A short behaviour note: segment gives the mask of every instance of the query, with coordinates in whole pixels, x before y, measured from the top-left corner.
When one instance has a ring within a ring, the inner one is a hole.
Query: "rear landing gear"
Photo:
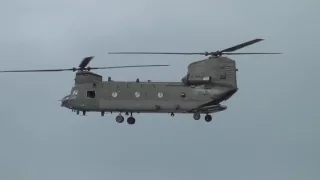
[[[194,113],[193,117],[195,121],[196,120],[199,120],[201,117],[200,113]]]
[[[212,116],[210,114],[206,114],[204,118],[204,119],[206,122],[210,122],[212,120]],[[198,113],[194,113],[193,116],[194,120],[200,120],[201,116],[201,114],[197,112]]]
[[[212,120],[212,116],[208,114],[205,116],[205,121],[208,122],[210,122]]]

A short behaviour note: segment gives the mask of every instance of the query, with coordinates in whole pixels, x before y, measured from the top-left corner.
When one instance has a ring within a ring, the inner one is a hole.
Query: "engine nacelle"
[[[182,82],[186,85],[201,85],[211,83],[212,77],[210,76],[194,76],[186,75],[186,76],[182,78]]]
[[[81,71],[76,73],[75,81],[75,85],[80,84],[87,83],[102,82],[103,79],[102,76],[88,71]]]

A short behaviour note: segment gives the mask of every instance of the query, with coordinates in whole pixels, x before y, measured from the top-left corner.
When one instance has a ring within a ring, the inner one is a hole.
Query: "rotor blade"
[[[169,65],[129,65],[127,66],[117,66],[101,67],[91,67],[88,69],[112,69],[121,68],[125,68],[140,67],[156,67],[167,66],[171,66]]]
[[[79,68],[85,68],[90,62],[94,57],[95,56],[91,56],[89,57],[85,57],[81,62],[79,65]]]
[[[265,39],[261,39],[257,38],[259,39],[254,39],[250,41],[245,42],[229,48],[225,49],[221,51],[212,52],[194,53],[176,52],[110,52],[107,54],[163,54],[180,55],[203,55],[207,56],[210,55],[215,56],[223,54],[228,54],[223,52],[232,52],[245,47],[253,44],[264,40]],[[251,54],[275,54],[273,53],[250,53]],[[245,54],[243,53],[239,53],[239,55],[241,54]],[[277,54],[279,54],[280,53],[275,53]],[[250,54],[248,53],[246,53],[246,54]]]
[[[261,54],[283,54],[281,53],[223,53],[221,54],[230,55],[248,55]]]
[[[13,72],[54,72],[67,71],[71,71],[75,70],[71,68],[69,69],[45,69],[29,70],[12,70],[0,71],[0,73]]]
[[[191,53],[175,52],[110,52],[107,54],[165,54],[180,55],[203,55],[206,53]]]
[[[0,71],[0,73],[15,72],[53,72],[70,71],[84,70],[99,69],[107,69],[124,68],[141,67],[156,67],[167,66],[171,66],[169,65],[130,65],[128,66],[119,66],[101,67],[96,67],[78,68],[60,69],[45,69],[27,70],[12,70]]]
[[[219,52],[232,52],[245,47],[253,44],[264,40],[265,39],[253,39],[255,40],[248,41],[238,45],[225,49]]]

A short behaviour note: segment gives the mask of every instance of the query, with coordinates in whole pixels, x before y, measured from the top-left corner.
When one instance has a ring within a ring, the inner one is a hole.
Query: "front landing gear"
[[[116,117],[116,122],[121,123],[124,121],[124,117],[120,114],[117,116]]]
[[[129,114],[131,114],[127,119],[127,123],[131,125],[135,124],[135,119],[132,115],[132,113]],[[125,122],[124,121],[124,116],[123,116],[120,114],[116,116],[116,122],[121,123]],[[130,115],[127,113],[125,113],[125,115]]]
[[[131,125],[135,124],[135,118],[131,116],[127,118],[127,123]]]
[[[205,121],[208,122],[210,122],[212,120],[212,116],[208,114],[205,116]]]

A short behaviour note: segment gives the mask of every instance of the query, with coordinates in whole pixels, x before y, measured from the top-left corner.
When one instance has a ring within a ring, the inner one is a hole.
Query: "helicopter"
[[[77,68],[55,69],[19,70],[14,70],[0,71],[0,73],[11,72],[50,72],[71,71],[76,72],[73,86],[69,94],[62,98],[60,106],[71,110],[79,115],[81,111],[84,116],[89,112],[100,112],[102,117],[107,113],[118,113],[115,118],[116,122],[123,123],[125,119],[123,115],[127,116],[127,123],[131,125],[135,124],[136,120],[132,113],[165,113],[169,114],[173,117],[176,113],[185,114],[193,114],[193,120],[200,120],[203,113],[204,115],[204,120],[209,123],[212,119],[212,114],[226,110],[227,106],[220,104],[230,98],[238,91],[236,70],[237,71],[235,60],[229,58],[221,55],[261,54],[282,54],[280,53],[232,53],[232,52],[263,40],[264,39],[255,39],[220,51],[199,53],[181,53],[159,52],[110,52],[107,54],[160,54],[199,55],[210,56],[207,58],[196,61],[189,64],[187,74],[179,81],[162,82],[140,81],[139,78],[134,81],[116,81],[108,77],[108,80],[103,80],[102,76],[91,71],[98,69],[107,69],[141,67],[149,67],[170,66],[168,65],[140,65],[124,66],[102,67],[92,67],[88,66],[94,56],[85,57],[81,62]]]

